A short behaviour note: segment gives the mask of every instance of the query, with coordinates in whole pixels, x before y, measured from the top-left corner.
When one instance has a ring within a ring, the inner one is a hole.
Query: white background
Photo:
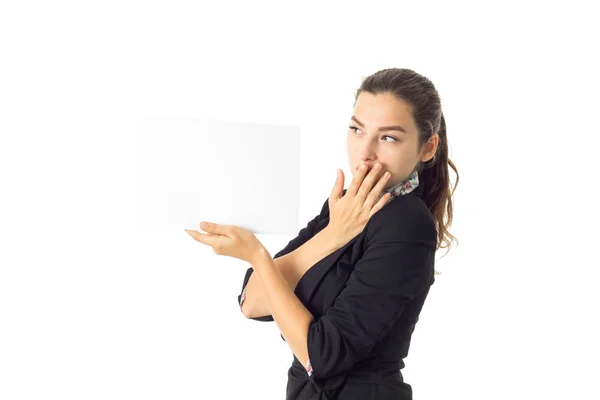
[[[145,116],[168,115],[302,126],[302,225],[317,214],[334,185],[336,167],[349,176],[345,139],[355,91],[363,77],[387,67],[408,67],[430,78],[439,90],[447,123],[451,158],[459,168],[460,182],[455,194],[452,232],[460,242],[442,259],[445,249],[438,252],[436,280],[415,331],[403,374],[418,399],[598,399],[598,356],[598,199],[598,100],[597,23],[591,2],[348,2],[333,5],[323,2],[119,2],[7,1],[0,6],[0,399],[174,399],[239,398],[283,399],[292,354],[275,324],[246,320],[239,311],[237,299],[247,264],[218,255],[186,234],[143,230],[134,223],[139,186],[141,120]],[[273,255],[291,239],[260,238]]]

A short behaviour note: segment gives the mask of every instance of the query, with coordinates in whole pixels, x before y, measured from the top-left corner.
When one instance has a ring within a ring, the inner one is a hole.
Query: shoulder
[[[325,200],[320,212],[320,218],[322,219],[327,217],[328,219],[329,215],[329,198],[328,196]]]
[[[395,198],[386,204],[383,208],[373,215],[365,227],[367,244],[375,242],[406,242],[425,245],[435,249],[437,242],[437,232],[435,226],[435,221],[429,209],[421,198],[411,193]]]

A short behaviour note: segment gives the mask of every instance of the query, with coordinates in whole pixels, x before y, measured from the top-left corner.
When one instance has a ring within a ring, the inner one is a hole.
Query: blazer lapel
[[[326,256],[315,264],[308,270],[304,274],[299,281],[295,289],[295,293],[299,299],[306,304],[311,301],[314,292],[325,275],[331,268],[335,266],[339,258],[349,246],[353,245],[360,235],[359,234],[339,249]],[[328,217],[326,222],[322,221],[326,226],[328,222]]]

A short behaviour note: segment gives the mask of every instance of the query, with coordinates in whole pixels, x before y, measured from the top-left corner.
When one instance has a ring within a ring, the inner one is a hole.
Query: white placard
[[[199,229],[200,221],[237,225],[255,233],[270,234],[296,235],[298,231],[298,216],[300,193],[300,127],[174,117],[148,117],[145,121],[143,143],[142,189],[140,211],[140,223],[148,227],[172,229]]]

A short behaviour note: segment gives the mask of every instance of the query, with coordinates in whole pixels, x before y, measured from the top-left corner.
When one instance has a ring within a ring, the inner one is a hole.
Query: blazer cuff
[[[239,298],[239,304],[240,308],[241,308],[246,297],[246,294],[247,286],[248,285],[244,286],[243,290]]]
[[[308,377],[312,376],[313,372],[312,366],[310,360],[311,359],[308,359],[307,364],[306,370],[308,375]]]
[[[247,270],[243,280],[242,288],[241,292],[238,296],[238,304],[240,308],[240,311],[242,311],[242,305],[246,297],[247,285],[251,275],[253,272],[253,268],[251,267],[247,269]],[[272,315],[266,315],[264,316],[248,318],[250,319],[263,322],[274,322]]]

